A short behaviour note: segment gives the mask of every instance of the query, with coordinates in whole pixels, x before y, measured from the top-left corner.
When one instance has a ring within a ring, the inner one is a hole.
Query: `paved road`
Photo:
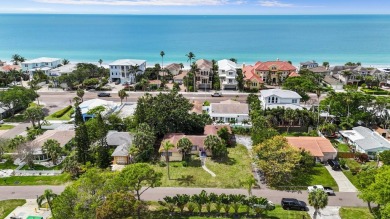
[[[36,198],[37,195],[41,195],[45,189],[52,189],[55,193],[59,193],[64,190],[65,186],[0,186],[0,200],[11,199],[29,199]],[[198,194],[203,188],[168,188],[161,187],[147,190],[141,197],[145,200],[162,200],[166,196],[173,196],[177,194]],[[270,190],[259,190],[253,190],[253,194],[257,196],[267,197],[267,198],[275,203],[280,203],[280,201],[283,197],[296,198],[307,202],[307,191],[297,192],[290,192]],[[351,192],[339,192],[334,196],[329,197],[329,206],[366,206],[366,204],[357,198],[357,193]],[[224,189],[210,188],[205,190],[208,192],[213,192],[219,194],[223,193],[230,194],[243,194],[247,195],[247,191],[243,189]]]

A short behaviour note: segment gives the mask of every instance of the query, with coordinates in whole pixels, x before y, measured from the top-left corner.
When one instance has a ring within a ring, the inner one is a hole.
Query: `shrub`
[[[359,172],[360,172],[361,168],[361,165],[359,163],[353,162],[348,165],[348,166],[352,174],[355,175]]]
[[[340,159],[339,162],[340,166],[343,168],[347,167],[346,166],[345,167],[346,163],[345,159]]]
[[[65,115],[68,111],[72,109],[72,106],[70,105],[66,107],[65,108],[54,113],[53,114],[52,116],[56,118],[59,118]]]
[[[243,135],[250,135],[251,131],[251,129],[249,128],[239,127],[240,126],[236,127],[232,127],[232,131],[234,134]]]
[[[181,162],[183,167],[187,167],[188,165],[187,161],[183,161]]]
[[[160,167],[165,167],[166,165],[166,163],[162,161],[159,161],[158,164]]]
[[[369,160],[369,156],[367,154],[363,153],[364,154],[360,154],[358,158],[360,162],[368,162]]]

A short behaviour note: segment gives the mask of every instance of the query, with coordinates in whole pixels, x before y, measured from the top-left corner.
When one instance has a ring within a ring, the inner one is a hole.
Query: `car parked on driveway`
[[[327,163],[328,161],[328,163],[332,168],[332,170],[340,170],[341,168],[341,167],[338,161],[337,161],[333,159],[328,159]]]
[[[307,190],[309,193],[317,189],[324,191],[326,191],[324,192],[330,196],[331,195],[335,195],[334,190],[330,187],[325,187],[321,185],[316,185],[312,186],[309,186]]]
[[[101,97],[110,97],[111,96],[110,93],[100,93],[96,96]]]
[[[298,210],[305,211],[307,210],[307,206],[305,202],[297,200],[298,199],[290,198],[282,198],[281,203],[282,208],[285,210]]]

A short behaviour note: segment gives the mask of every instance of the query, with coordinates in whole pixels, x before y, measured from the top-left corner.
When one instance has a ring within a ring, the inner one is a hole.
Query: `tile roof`
[[[192,100],[193,107],[190,111],[190,113],[202,114],[203,112],[203,103],[195,100],[193,102]]]
[[[174,81],[175,79],[178,80],[182,80],[186,75],[187,77],[188,71],[182,71],[182,73],[177,75],[173,77]]]
[[[163,152],[164,151],[163,146],[164,141],[168,141],[175,146],[175,147],[169,150],[171,152],[179,152],[177,145],[178,141],[183,138],[188,138],[191,142],[192,144],[197,146],[200,148],[204,148],[204,140],[205,140],[207,136],[205,135],[186,135],[182,133],[170,133],[165,135],[162,142],[160,146],[159,152]]]
[[[256,71],[268,71],[272,68],[270,67],[276,66],[277,70],[280,71],[296,71],[296,69],[294,66],[287,62],[283,61],[274,61],[260,62],[260,61],[256,63],[254,67]]]
[[[325,67],[323,66],[319,66],[317,67],[308,69],[312,72],[315,73],[322,73],[330,71]]]
[[[202,59],[200,59],[196,61],[196,64],[199,69],[211,69],[212,67],[212,62],[208,60]]]
[[[211,113],[218,114],[242,114],[246,115],[249,114],[249,109],[248,104],[240,103],[236,101],[231,100],[227,100],[219,103],[211,103],[210,106]]]
[[[173,64],[170,64],[164,67],[164,69],[173,70],[181,70],[181,65],[176,63],[171,63]]]
[[[0,67],[0,70],[6,72],[10,72],[8,71],[14,70],[18,71],[22,68],[18,65],[7,65]]]
[[[228,130],[228,132],[232,134],[232,131],[230,126],[228,125],[206,125],[204,128],[204,134],[207,135],[218,135],[218,131],[223,128],[227,128]]]
[[[337,151],[336,150],[328,139],[321,137],[286,137],[287,140],[290,145],[298,149],[303,149],[310,152],[313,156],[319,157],[323,157],[325,152],[326,153],[337,153]]]
[[[294,71],[295,72],[291,72],[288,77],[300,77],[300,75]]]
[[[222,69],[227,71],[230,70],[236,70],[237,66],[237,64],[236,63],[231,61],[231,60],[224,59],[222,60],[221,60],[217,62],[219,69]]]
[[[256,74],[254,70],[254,66],[248,65],[243,68],[243,73],[245,77],[244,80],[250,80],[255,79],[260,83],[264,83],[262,79]]]

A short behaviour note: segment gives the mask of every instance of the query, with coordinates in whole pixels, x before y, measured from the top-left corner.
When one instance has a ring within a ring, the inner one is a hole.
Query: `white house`
[[[351,130],[340,131],[340,133],[344,138],[346,142],[354,147],[355,147],[356,152],[365,153],[372,157],[378,153],[386,150],[390,150],[390,142],[387,140],[382,136],[376,132],[362,126],[357,126],[359,127],[355,127]]]
[[[31,75],[29,76],[32,77],[34,72],[38,70],[40,70],[44,72],[45,74],[49,76],[50,70],[59,66],[60,64],[61,66],[61,59],[57,58],[54,58],[42,57],[40,58],[39,58],[22,62],[22,71],[27,73]]]
[[[61,76],[63,74],[67,74],[71,73],[75,70],[77,69],[77,64],[69,63],[69,64],[58,67],[50,70],[49,73],[50,76]]]
[[[182,69],[181,67],[182,65],[177,63],[173,63],[171,64],[170,64],[164,67],[164,69],[168,70],[173,76],[178,75]]]
[[[214,122],[221,123],[219,122],[225,123],[229,123],[233,121],[236,123],[241,123],[245,120],[249,121],[249,109],[248,104],[246,104],[231,100],[227,100],[219,103],[211,103],[209,107],[206,110]]]
[[[128,83],[132,84],[137,82],[136,81],[135,76],[144,73],[146,69],[146,60],[124,59],[120,59],[122,60],[117,60],[109,64],[110,72],[110,81],[113,81],[123,83]]]
[[[219,76],[221,83],[221,88],[224,90],[228,89],[232,89],[236,90],[237,88],[237,83],[236,79],[237,73],[237,67],[236,63],[226,59],[218,61],[218,70]]]
[[[275,89],[271,89],[269,90],[261,90],[260,92],[261,94],[259,98],[261,102],[263,109],[271,108],[269,109],[280,107],[284,108],[299,109],[303,109],[300,105],[300,101],[302,97],[297,93],[293,91],[287,90]]]
[[[90,110],[101,106],[105,108],[106,109],[102,112],[102,116],[108,115],[118,110],[120,110],[121,105],[122,104],[111,101],[108,101],[100,99],[93,99],[82,102],[79,106],[83,117],[84,122],[85,121],[95,116],[89,113]]]
[[[300,69],[308,69],[315,68],[319,66],[317,62],[313,60],[314,61],[301,62],[300,65]]]

